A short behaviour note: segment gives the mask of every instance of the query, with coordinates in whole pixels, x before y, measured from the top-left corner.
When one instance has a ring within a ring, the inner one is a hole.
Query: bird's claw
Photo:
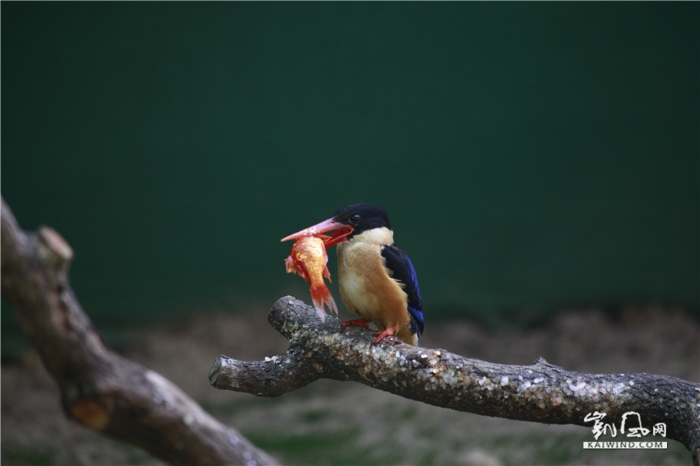
[[[366,328],[369,328],[369,324],[370,320],[368,319],[354,319],[356,320],[351,320],[342,322],[342,328],[345,328],[351,326],[358,326]]]
[[[380,338],[379,337],[375,338],[371,344],[371,346],[375,346],[380,344],[380,343],[384,342],[385,344],[394,345],[400,344],[400,342],[396,336],[392,335]]]
[[[395,334],[397,329],[393,327],[390,327],[382,331],[376,333],[376,337],[371,344],[375,345],[379,343],[383,340],[389,338],[395,344],[397,340]]]

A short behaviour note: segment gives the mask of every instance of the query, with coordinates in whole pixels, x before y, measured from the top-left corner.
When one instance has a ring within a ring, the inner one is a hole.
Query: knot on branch
[[[63,281],[67,278],[68,270],[73,257],[73,250],[71,247],[60,234],[50,227],[42,226],[38,232],[39,246],[38,251],[41,257],[45,260],[48,267],[52,273],[58,280]]]

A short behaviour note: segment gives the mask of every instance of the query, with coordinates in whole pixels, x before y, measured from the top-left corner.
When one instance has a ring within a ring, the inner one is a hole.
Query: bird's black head
[[[349,239],[356,235],[368,230],[385,227],[391,230],[391,227],[387,213],[381,208],[368,204],[358,204],[350,205],[336,212],[332,218],[332,220],[338,223],[352,227],[352,232],[347,238]]]

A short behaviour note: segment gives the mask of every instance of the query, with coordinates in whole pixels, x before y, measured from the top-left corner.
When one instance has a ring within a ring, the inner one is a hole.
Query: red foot
[[[358,319],[354,320],[350,320],[341,323],[343,328],[350,326],[358,326],[366,328],[369,328],[368,322],[369,324],[370,320],[368,319]]]
[[[385,338],[390,336],[394,336],[395,334],[396,329],[394,327],[390,327],[380,332],[377,332],[376,336],[377,335],[372,344],[375,345],[382,341]]]

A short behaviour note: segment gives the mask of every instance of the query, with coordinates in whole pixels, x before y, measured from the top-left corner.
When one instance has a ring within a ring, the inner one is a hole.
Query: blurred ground
[[[251,316],[208,315],[134,332],[118,350],[130,358],[162,373],[181,387],[219,419],[236,427],[246,436],[286,464],[345,464],[349,465],[430,464],[673,464],[689,464],[689,452],[677,442],[669,441],[668,451],[583,451],[581,442],[593,440],[590,429],[573,426],[554,426],[490,418],[456,412],[410,401],[353,383],[321,381],[275,400],[212,389],[206,376],[216,356],[223,354],[240,359],[260,359],[286,350],[286,341],[267,324],[265,310]],[[455,353],[499,363],[530,364],[541,356],[550,362],[578,372],[643,372],[665,374],[700,383],[700,323],[682,310],[651,305],[644,307],[631,307],[610,312],[593,309],[564,311],[544,326],[527,330],[488,331],[466,320],[428,324],[422,346],[443,348]],[[138,449],[100,437],[66,420],[59,409],[57,387],[43,370],[35,353],[30,352],[2,364],[2,463],[6,465],[83,465],[160,464]]]

